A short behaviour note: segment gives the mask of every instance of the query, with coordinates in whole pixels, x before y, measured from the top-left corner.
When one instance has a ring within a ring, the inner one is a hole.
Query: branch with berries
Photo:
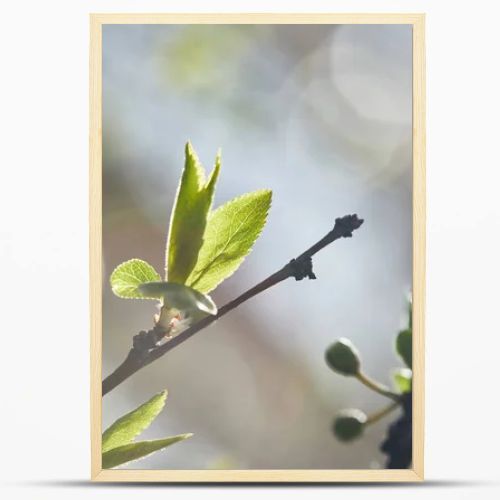
[[[395,345],[396,351],[407,367],[397,369],[392,373],[397,392],[394,391],[366,375],[361,368],[361,362],[359,353],[355,346],[347,339],[341,338],[328,348],[325,356],[328,366],[335,372],[344,376],[355,378],[369,389],[389,399],[390,403],[373,414],[367,415],[361,410],[354,408],[344,409],[339,412],[333,421],[332,430],[338,441],[349,442],[361,437],[366,427],[379,421],[397,409],[401,410],[401,416],[390,425],[387,436],[380,446],[380,450],[387,455],[387,468],[396,469],[402,469],[410,467],[412,459],[412,313],[412,306],[410,301],[409,306],[409,316],[407,328],[397,333]]]

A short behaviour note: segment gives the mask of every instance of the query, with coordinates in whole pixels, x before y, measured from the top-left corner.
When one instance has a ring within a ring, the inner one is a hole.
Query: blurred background
[[[337,241],[313,258],[317,280],[289,280],[256,297],[120,385],[103,399],[103,428],[165,387],[169,392],[165,409],[142,437],[149,439],[193,431],[194,437],[129,466],[133,468],[204,469],[208,468],[283,469],[382,468],[385,459],[378,449],[392,416],[369,428],[363,438],[351,444],[338,443],[329,429],[338,409],[356,406],[369,413],[387,402],[355,381],[330,372],[324,361],[324,351],[337,337],[349,337],[361,351],[364,372],[391,386],[391,369],[402,365],[393,350],[394,335],[406,322],[406,296],[411,289],[412,205],[412,31],[404,25],[109,25],[103,27],[103,376],[109,374],[127,355],[134,333],[153,326],[154,301],[129,301],[116,298],[109,289],[109,275],[117,264],[134,257],[149,261],[162,274],[168,221],[183,162],[184,143],[190,139],[207,171],[212,169],[217,149],[222,148],[222,170],[215,197],[215,207],[244,192],[266,187],[273,190],[273,204],[263,234],[237,273],[210,294],[219,306],[257,283],[314,243],[333,227],[335,217],[357,212],[366,222],[351,240]]]

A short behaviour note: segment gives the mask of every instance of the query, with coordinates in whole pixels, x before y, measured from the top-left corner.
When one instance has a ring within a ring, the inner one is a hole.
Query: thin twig
[[[355,214],[336,219],[334,228],[324,237],[296,258],[292,260],[282,268],[261,282],[238,297],[221,307],[216,315],[204,318],[160,346],[155,345],[162,332],[158,332],[155,328],[146,332],[141,332],[134,337],[134,345],[123,362],[116,370],[103,380],[102,387],[102,396],[108,393],[136,372],[151,363],[211,324],[224,315],[249,299],[286,279],[293,277],[297,280],[301,280],[305,278],[316,279],[312,266],[312,257],[319,251],[337,239],[352,237],[352,233],[362,225],[363,221]]]
[[[375,381],[367,376],[361,372],[358,372],[355,376],[361,383],[370,389],[396,402],[399,402],[400,396],[378,382]]]
[[[365,423],[366,425],[370,425],[376,423],[394,410],[399,407],[401,403],[398,401],[394,401],[389,405],[378,411],[374,413],[369,415]]]

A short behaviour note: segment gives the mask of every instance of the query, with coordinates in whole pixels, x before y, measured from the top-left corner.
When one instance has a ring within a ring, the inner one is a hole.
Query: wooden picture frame
[[[228,482],[408,482],[422,481],[424,477],[424,325],[425,291],[425,87],[424,14],[91,14],[90,19],[90,239],[91,381],[91,478],[95,481]],[[413,334],[413,468],[401,470],[157,470],[103,470],[101,464],[102,344],[102,127],[101,97],[102,85],[102,26],[108,24],[215,24],[412,24],[413,32]]]

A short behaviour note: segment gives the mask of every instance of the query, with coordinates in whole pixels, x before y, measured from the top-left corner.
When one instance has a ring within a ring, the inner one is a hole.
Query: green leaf
[[[403,393],[411,392],[412,388],[412,371],[407,368],[402,368],[395,371],[393,376],[395,384],[398,390]]]
[[[412,369],[412,334],[411,330],[403,330],[397,335],[396,342],[396,350],[399,355],[408,367]]]
[[[212,315],[217,314],[217,308],[215,304],[209,296],[201,293],[194,289],[178,283],[164,282],[152,282],[139,285],[139,290],[144,297],[162,299],[167,307],[189,312],[192,311],[200,311]]]
[[[408,304],[408,329],[411,330],[412,330],[413,316],[413,305],[411,299]]]
[[[152,266],[146,262],[139,259],[132,259],[117,266],[111,275],[110,280],[111,288],[115,295],[122,298],[134,298],[141,299],[146,298],[138,291],[138,286],[147,282],[162,280],[160,276]]]
[[[118,419],[103,433],[102,440],[102,452],[104,453],[114,448],[122,446],[131,443],[133,439],[149,426],[162,410],[166,401],[167,391],[165,390],[155,395],[148,401],[131,412]]]
[[[215,166],[208,180],[205,179],[205,172],[191,144],[187,143],[185,151],[185,166],[182,174],[172,212],[167,242],[166,257],[166,271],[165,280],[184,284],[196,264],[199,252],[202,245],[208,216],[214,196],[215,186],[220,170],[220,154],[216,159]]]
[[[271,203],[272,191],[268,190],[261,190],[245,194],[232,200],[210,213],[202,247],[195,267],[185,283],[203,293],[207,293],[235,272],[241,264],[263,229]]]
[[[192,434],[184,434],[166,438],[148,441],[144,441],[128,444],[114,448],[102,454],[102,468],[107,469],[122,465],[138,459],[143,458],[167,447],[173,444],[188,438],[192,436]]]

